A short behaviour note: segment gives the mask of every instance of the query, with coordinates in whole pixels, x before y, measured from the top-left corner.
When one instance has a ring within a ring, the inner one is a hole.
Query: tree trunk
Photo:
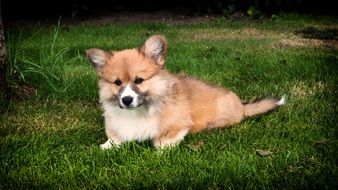
[[[2,104],[0,110],[0,112],[2,112],[4,108],[5,109],[9,95],[7,92],[6,83],[6,70],[7,60],[5,43],[4,30],[1,12],[1,4],[0,6],[0,103]]]

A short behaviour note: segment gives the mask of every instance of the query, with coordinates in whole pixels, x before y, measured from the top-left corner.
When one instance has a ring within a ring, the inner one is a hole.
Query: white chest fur
[[[140,141],[151,139],[158,135],[160,130],[159,125],[158,119],[152,114],[148,111],[142,107],[131,110],[122,109],[118,107],[111,105],[107,103],[103,104],[104,110],[105,124],[107,129],[113,131],[122,142],[135,140]]]

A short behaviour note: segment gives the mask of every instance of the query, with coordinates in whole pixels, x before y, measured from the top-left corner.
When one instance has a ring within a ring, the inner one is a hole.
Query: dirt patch
[[[185,10],[169,11],[162,10],[160,11],[145,12],[137,11],[139,12],[127,11],[120,11],[112,12],[98,13],[94,15],[87,15],[83,17],[74,17],[76,18],[68,17],[61,17],[61,24],[66,26],[69,25],[87,24],[96,25],[112,24],[110,23],[119,24],[123,24],[146,23],[154,23],[179,24],[191,24],[196,23],[207,22],[219,19],[223,15],[213,14],[194,14]],[[11,21],[6,23],[7,25],[12,27],[19,26],[27,26],[35,25],[38,23],[42,25],[55,25],[59,21],[60,17],[53,17],[47,19],[33,20],[19,20]]]
[[[24,100],[28,99],[33,96],[36,96],[37,94],[37,88],[34,87],[34,86],[27,84],[22,84],[12,89],[12,95],[14,99],[19,100]]]
[[[155,23],[178,24],[190,24],[207,22],[212,21],[218,19],[221,15],[212,14],[196,15],[188,13],[185,11],[164,11],[142,12],[131,12],[125,11],[127,12],[120,12],[101,14],[94,16],[90,18],[80,19],[71,19],[65,20],[64,24],[72,24],[70,25],[79,24],[95,24],[100,25],[113,23],[122,24],[148,23]]]

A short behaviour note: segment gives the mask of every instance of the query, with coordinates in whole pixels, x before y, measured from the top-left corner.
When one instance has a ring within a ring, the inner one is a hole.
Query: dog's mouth
[[[135,106],[131,105],[127,106],[125,105],[121,105],[119,102],[119,106],[121,109],[132,110],[140,107],[144,104],[142,103],[144,102],[140,103]]]
[[[120,108],[123,109],[129,110],[133,110],[141,106],[143,105],[139,105],[135,107],[127,106],[123,106],[119,105]]]

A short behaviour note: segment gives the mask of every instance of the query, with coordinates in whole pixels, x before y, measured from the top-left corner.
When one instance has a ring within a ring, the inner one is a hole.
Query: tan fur
[[[205,129],[220,128],[235,124],[241,121],[244,117],[266,112],[275,108],[278,106],[277,101],[273,99],[264,99],[258,102],[243,105],[239,97],[234,93],[229,90],[214,86],[209,85],[204,82],[188,77],[171,75],[163,69],[167,46],[167,42],[163,36],[151,36],[141,48],[108,53],[98,49],[90,49],[86,51],[88,57],[96,69],[99,77],[100,99],[104,109],[106,131],[109,141],[102,145],[102,148],[109,148],[109,142],[117,145],[130,140],[137,140],[152,139],[156,148],[162,148],[168,146],[172,146],[180,142],[188,132],[193,133],[199,132]],[[139,93],[143,95],[145,100],[140,106],[129,111],[119,108],[119,96],[124,87],[128,85],[132,86]],[[134,82],[135,78],[141,78],[145,80],[140,85]],[[119,86],[114,83],[118,78],[123,83]],[[130,121],[127,117],[130,112]]]
[[[277,100],[273,99],[264,99],[257,102],[251,103],[244,105],[244,115],[247,116],[251,116],[267,112],[274,109],[279,106],[276,104]]]

